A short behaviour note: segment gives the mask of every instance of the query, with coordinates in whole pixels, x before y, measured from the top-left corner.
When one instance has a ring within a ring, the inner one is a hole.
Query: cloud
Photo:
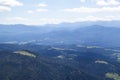
[[[82,7],[78,8],[68,8],[63,10],[63,11],[67,12],[71,12],[84,13],[88,13],[97,12],[99,10],[96,8],[85,7]]]
[[[87,7],[73,8],[68,8],[63,10],[63,11],[68,12],[81,13],[96,13],[101,12],[101,13],[105,12],[109,13],[110,12],[120,12],[120,6],[116,7],[104,7],[100,8],[94,7]]]
[[[38,12],[47,12],[49,10],[46,8],[48,5],[44,3],[39,3],[38,5],[38,9],[35,10]]]
[[[85,3],[87,1],[85,0],[80,0],[80,2]]]
[[[37,7],[39,7],[37,9],[33,10],[28,10],[27,13],[32,14],[36,12],[47,12],[48,11],[47,7],[48,5],[44,3],[39,3]]]
[[[10,6],[14,7],[15,6],[23,6],[23,3],[20,2],[16,0],[0,0],[0,5]]]
[[[48,10],[49,9],[44,9],[40,8],[35,11],[40,12],[47,12]]]
[[[101,17],[95,16],[87,16],[83,18],[78,18],[80,17],[71,19],[67,18],[42,18],[37,21],[39,22],[34,24],[55,24],[66,23],[64,22],[69,23],[79,22],[90,21],[109,21],[116,20],[120,20],[120,16],[105,16]]]
[[[28,21],[28,19],[21,17],[11,17],[6,19],[9,21],[16,21],[14,22],[19,21],[17,22],[22,21]]]
[[[97,0],[97,5],[101,6],[105,6],[114,5],[119,5],[120,3],[119,1],[115,0]]]
[[[76,18],[78,19],[74,20],[75,22],[80,21],[109,21],[116,20],[120,20],[120,16],[87,16],[83,18]]]
[[[32,10],[28,10],[27,13],[32,14],[35,12]]]
[[[31,23],[34,25],[39,25],[50,24],[54,24],[67,23],[81,22],[88,21],[109,21],[116,20],[120,20],[120,16],[105,16],[101,17],[95,16],[87,16],[83,18],[81,17],[69,19],[70,18],[42,18],[36,21],[36,23]],[[32,22],[34,22],[33,20]],[[37,21],[38,21],[38,22],[37,23]]]
[[[12,7],[19,6],[23,6],[23,3],[20,2],[16,0],[0,0],[0,12],[9,11],[11,11]]]
[[[120,16],[101,16],[97,17],[99,16],[94,16],[90,15],[90,16],[81,17],[75,18],[47,18],[33,19],[35,20],[31,19],[27,19],[22,17],[12,17],[8,18],[5,20],[3,21],[5,22],[0,21],[1,22],[5,24],[19,24],[34,25],[38,25],[51,24],[55,24],[66,23],[64,22],[69,23],[79,22],[90,21],[109,21],[116,20],[120,20]]]
[[[66,21],[64,19],[52,18],[44,18],[36,19],[32,20],[34,19],[30,20],[32,19],[28,19],[21,17],[8,17],[10,18],[5,19],[3,23],[6,24],[20,24],[33,25],[38,25],[51,24],[58,24],[64,22],[62,21]]]
[[[29,19],[22,17],[9,17],[3,20],[5,21],[2,23],[7,24],[30,24],[31,23]]]
[[[47,7],[48,5],[44,3],[40,3],[39,2],[38,7]]]
[[[6,6],[0,6],[0,12],[9,11],[11,11],[11,8]]]
[[[39,8],[35,10],[28,10],[27,13],[29,14],[33,14],[37,12],[47,12],[48,10],[49,9]]]

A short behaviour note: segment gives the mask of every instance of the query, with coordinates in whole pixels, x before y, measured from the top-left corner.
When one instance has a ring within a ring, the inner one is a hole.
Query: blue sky
[[[73,22],[90,21],[107,21],[116,20],[120,20],[120,0],[0,0],[0,24],[22,24],[35,25],[52,24],[56,24],[66,22]]]

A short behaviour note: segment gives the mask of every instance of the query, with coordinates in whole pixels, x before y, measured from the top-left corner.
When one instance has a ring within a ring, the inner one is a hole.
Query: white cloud
[[[4,22],[0,21],[1,22],[5,24],[20,24],[33,25],[38,25],[51,24],[58,24],[66,21],[64,20],[66,19],[52,18],[42,18],[38,19],[34,20],[36,19],[32,20],[34,19],[30,20],[32,19],[28,19],[21,17],[10,17],[6,19],[5,18]]]
[[[3,20],[5,21],[2,23],[7,24],[29,24],[33,22],[30,22],[30,20],[26,18],[22,17],[9,17]]]
[[[15,6],[23,6],[23,3],[20,2],[16,0],[0,0],[0,5],[10,6],[14,7]]]
[[[44,3],[40,3],[39,5],[38,3],[38,7],[47,7],[48,5]]]
[[[35,24],[57,24],[66,22],[67,23],[81,22],[88,21],[109,21],[116,20],[120,20],[120,16],[104,16],[100,17],[96,16],[87,16],[83,18],[78,18],[80,17],[71,19],[65,18],[60,19],[62,18],[44,18],[37,20],[40,22]]]
[[[39,12],[47,12],[49,10],[47,9],[40,8],[35,11]]]
[[[104,7],[100,8],[94,7],[85,7],[75,8],[71,8],[65,9],[62,11],[69,12],[82,13],[92,13],[103,12],[101,13],[105,12],[109,13],[110,12],[120,12],[120,6],[116,7]]]
[[[85,0],[80,0],[80,2],[85,3],[87,1]]]
[[[28,10],[27,13],[32,14],[35,12],[31,10]]]
[[[0,12],[9,11],[11,11],[11,8],[6,6],[0,6]]]
[[[119,1],[115,0],[97,0],[97,5],[104,6],[115,5],[119,5],[120,3]]]
[[[20,2],[16,0],[0,0],[0,12],[9,11],[11,11],[11,7],[19,6],[23,6],[23,3]]]
[[[86,16],[88,17],[80,18],[79,18],[74,21],[109,21],[116,20],[120,20],[120,16],[100,16],[102,17],[94,16]]]
[[[63,10],[63,11],[68,12],[73,12],[86,13],[90,13],[98,11],[98,9],[96,8],[82,7],[78,8],[68,8]]]
[[[0,21],[1,22],[5,24],[21,24],[34,25],[38,25],[51,24],[55,24],[66,23],[64,22],[69,23],[79,22],[90,21],[109,21],[116,20],[120,20],[120,16],[100,16],[102,17],[95,16],[91,16],[93,15],[89,16],[75,18],[42,18],[38,19],[34,20],[36,19],[32,20],[34,19],[30,20],[32,19],[28,19],[21,17],[11,17],[5,20],[3,21],[5,22]]]
[[[39,3],[37,7],[39,7],[37,9],[33,10],[28,10],[27,13],[32,14],[36,12],[47,12],[48,11],[47,7],[48,5],[44,3]]]
[[[42,18],[38,20],[40,21],[39,22],[42,24],[58,24],[63,22],[64,20],[63,19],[53,18]]]
[[[19,21],[17,22],[22,21],[28,21],[28,19],[21,17],[11,17],[6,19],[9,21],[16,21],[14,22]]]

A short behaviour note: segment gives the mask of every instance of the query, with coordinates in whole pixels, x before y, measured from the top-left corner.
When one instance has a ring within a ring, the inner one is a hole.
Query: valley
[[[118,59],[119,55],[114,53],[118,52],[120,51],[110,48],[112,49],[107,49],[102,47],[88,46],[68,45],[44,45],[26,44],[22,45],[18,44],[0,44],[0,79],[3,80],[13,80],[17,78],[17,80],[35,80],[60,80],[111,80],[111,79],[115,80],[119,80],[119,75],[120,71],[119,66],[120,68],[120,62]]]

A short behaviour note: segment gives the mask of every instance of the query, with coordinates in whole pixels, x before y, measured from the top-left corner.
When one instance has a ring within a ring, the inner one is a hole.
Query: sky
[[[35,25],[53,24],[66,23],[82,22],[85,21],[105,21],[120,20],[120,0],[0,0],[0,24],[18,24]]]

